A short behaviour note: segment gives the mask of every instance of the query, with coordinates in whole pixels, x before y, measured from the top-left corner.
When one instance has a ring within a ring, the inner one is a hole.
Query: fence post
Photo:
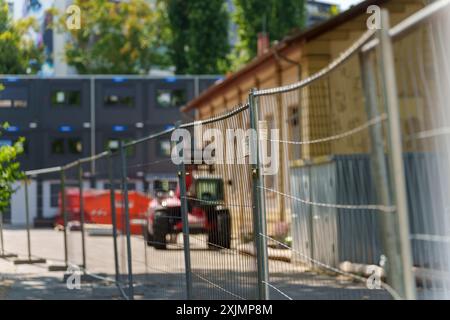
[[[188,213],[188,209],[186,183],[186,171],[184,153],[184,148],[181,151],[181,157],[182,161],[178,167],[178,172],[180,192],[181,210],[182,225],[183,235],[183,245],[185,261],[186,290],[186,296],[187,300],[192,300],[192,277],[191,266],[190,247],[189,230]],[[177,130],[180,124],[178,121],[175,126]]]
[[[314,268],[315,267],[314,263],[315,259],[315,248],[314,227],[314,217],[312,205],[308,204],[307,206],[308,212],[308,223],[309,229],[310,261],[310,266]],[[311,171],[311,166],[309,165],[306,167],[308,171],[308,199],[309,201],[313,201],[312,196],[312,191],[311,184],[312,178]]]
[[[90,79],[90,125],[91,123],[90,130],[90,142],[91,148],[90,152],[92,157],[96,154],[96,112],[95,106],[96,102],[96,89],[95,76],[91,76]],[[90,162],[91,166],[90,170],[94,178],[96,171],[96,162],[95,158]]]
[[[63,217],[64,229],[63,227],[64,245],[64,263],[65,263],[64,267],[67,268],[68,266],[68,251],[67,234],[68,220],[66,206],[66,202],[65,181],[65,170],[63,166],[61,169],[60,175],[61,195],[61,208]]]
[[[269,294],[268,253],[267,246],[266,215],[264,193],[264,178],[262,174],[262,168],[260,160],[260,146],[258,126],[258,111],[257,99],[254,94],[256,90],[252,89],[249,96],[250,112],[250,123],[251,129],[255,131],[256,135],[251,137],[251,152],[250,157],[256,160],[256,163],[252,163],[252,194],[253,212],[254,236],[256,249],[258,284],[258,298],[261,300],[269,300]]]
[[[84,271],[85,271],[87,267],[86,264],[86,260],[85,233],[85,229],[84,225],[85,223],[84,208],[83,187],[83,172],[82,163],[80,160],[78,163],[78,172],[79,194],[79,202],[80,222],[80,226],[82,245],[82,264]]]
[[[394,205],[391,195],[391,189],[386,161],[383,134],[383,125],[380,123],[372,126],[370,130],[371,148],[371,168],[376,190],[376,195],[377,203],[388,206]],[[381,237],[383,252],[387,257],[385,271],[386,269],[387,282],[395,289],[403,287],[402,272],[402,266],[399,253],[397,248],[399,243],[398,234],[396,230],[396,224],[395,213],[382,213],[378,215],[381,229]],[[378,106],[376,81],[374,77],[375,71],[367,53],[360,52],[360,60],[361,70],[365,99],[366,112],[369,120],[374,119],[380,116]]]
[[[0,209],[0,247],[1,245],[0,252],[0,258],[12,258],[17,257],[17,254],[13,254],[11,253],[9,254],[4,252],[4,245],[3,226],[3,213]]]
[[[132,265],[132,253],[131,246],[130,225],[129,208],[128,189],[127,166],[126,152],[123,141],[120,140],[121,171],[121,175],[123,191],[123,201],[125,213],[125,222],[127,245],[127,259],[128,271],[129,293],[128,298],[133,301],[134,298],[133,278]]]
[[[26,224],[27,234],[27,246],[28,256],[28,260],[31,260],[31,248],[30,229],[30,221],[29,206],[29,202],[28,183],[28,179],[25,179],[24,181],[25,197]]]
[[[112,155],[111,150],[108,155],[108,172],[110,187],[110,197],[111,215],[113,231],[113,240],[114,254],[115,276],[116,282],[118,286],[120,285],[119,280],[119,262],[118,257],[117,234],[117,217],[116,213],[115,194],[113,166]]]
[[[31,245],[30,224],[29,198],[28,185],[29,181],[27,177],[25,177],[24,181],[23,179],[24,184],[25,212],[26,223],[27,245],[27,258],[25,259],[20,259],[14,260],[14,265],[25,264],[44,263],[47,261],[44,259],[32,259],[31,250]]]
[[[402,286],[400,294],[407,299],[415,299],[415,280],[412,269],[412,259],[409,229],[409,223],[407,197],[403,157],[399,108],[398,95],[396,84],[395,64],[391,38],[389,34],[389,15],[388,11],[384,9],[381,13],[381,29],[379,29],[377,34],[380,45],[379,46],[378,55],[383,88],[382,89],[384,101],[388,116],[388,133],[390,172],[394,202],[396,206],[397,222],[399,241],[399,245],[402,268],[401,267]]]

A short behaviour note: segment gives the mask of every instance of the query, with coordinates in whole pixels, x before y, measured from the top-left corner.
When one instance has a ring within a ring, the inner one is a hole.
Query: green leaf
[[[25,140],[22,136],[11,146],[5,145],[0,147],[0,211],[2,211],[9,206],[9,202],[12,194],[15,191],[12,186],[16,181],[21,179],[24,177],[24,173],[20,169],[20,164],[16,158],[23,152],[23,144]],[[0,128],[7,128],[9,124],[5,123],[4,124],[0,124]]]

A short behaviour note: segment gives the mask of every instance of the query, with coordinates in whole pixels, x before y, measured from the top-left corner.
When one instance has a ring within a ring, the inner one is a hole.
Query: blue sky
[[[352,5],[362,2],[364,0],[332,0],[328,2],[334,3],[340,5],[342,10],[346,10],[347,9]]]

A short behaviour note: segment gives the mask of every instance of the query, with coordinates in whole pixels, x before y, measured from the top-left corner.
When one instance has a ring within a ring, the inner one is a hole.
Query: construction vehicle
[[[186,186],[187,194],[186,198],[188,205],[188,222],[190,234],[207,234],[208,238],[207,242],[210,249],[219,249],[224,248],[229,249],[231,245],[231,218],[230,213],[224,203],[224,183],[222,178],[207,174],[198,169],[201,167],[194,165],[190,165],[186,167]],[[147,217],[147,226],[145,236],[148,245],[163,250],[167,248],[168,238],[174,240],[178,234],[182,233],[182,225],[181,206],[180,189],[178,184],[176,191],[159,192],[149,205]]]

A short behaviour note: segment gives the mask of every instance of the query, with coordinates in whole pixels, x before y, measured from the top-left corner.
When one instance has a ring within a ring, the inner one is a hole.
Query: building
[[[0,118],[11,125],[0,138],[0,145],[11,144],[20,137],[26,137],[25,152],[20,159],[22,169],[29,170],[59,166],[103,151],[109,148],[117,148],[119,139],[134,140],[173,126],[177,120],[192,120],[192,115],[182,115],[179,111],[179,107],[197,96],[218,80],[220,76],[184,76],[157,78],[134,76],[84,76],[45,78],[30,76],[0,76],[0,82],[5,88],[0,93]],[[168,138],[159,140],[157,144],[136,146],[128,159],[130,178],[134,180],[130,188],[151,192],[159,187],[162,181],[178,181],[172,170],[167,169],[170,164],[162,162],[152,167],[151,173],[143,171],[137,164],[152,162],[170,155],[170,144]],[[39,220],[55,216],[58,191],[52,182],[60,178],[56,175],[46,177],[38,177],[35,184],[29,187],[39,200],[37,210],[33,215]],[[12,203],[12,214],[6,214],[5,220],[15,223],[23,222],[23,211],[18,210],[23,203],[23,192],[19,191],[14,196]],[[106,178],[102,180],[90,179],[89,184],[93,187],[103,187]],[[87,179],[97,173],[102,169],[93,167],[85,171]]]
[[[15,20],[30,17],[34,18],[36,20],[38,28],[37,30],[29,30],[28,33],[29,37],[34,41],[36,45],[43,48],[44,52],[44,61],[40,73],[47,75],[53,74],[54,70],[54,44],[59,42],[55,37],[56,36],[51,27],[53,17],[48,10],[56,3],[62,0],[55,1],[53,0],[15,0],[13,1],[8,1],[8,7],[10,16]]]
[[[186,113],[194,110],[198,120],[206,119],[233,109],[240,104],[247,103],[249,93],[252,88],[264,89],[273,88],[295,83],[310,76],[325,67],[367,31],[367,6],[374,5],[385,8],[390,12],[391,24],[395,25],[426,5],[421,0],[367,0],[324,22],[287,38],[270,48],[262,48],[257,57],[235,73],[228,76],[182,108]],[[321,116],[324,123],[333,121],[333,126],[340,128],[341,132],[354,128],[354,119],[364,119],[366,115],[361,97],[352,97],[342,106],[333,104],[333,97],[341,97],[346,85],[356,85],[360,83],[358,59],[347,66],[346,79],[339,77],[330,77],[327,86],[330,90],[326,95],[327,103],[312,103],[311,93],[317,92],[318,88],[305,88],[301,103],[298,96],[291,101],[289,106],[279,103],[277,109],[261,107],[260,120],[266,121],[268,128],[280,128],[280,140],[291,141],[320,139],[329,135],[328,129],[330,126],[315,127],[311,124]],[[345,155],[365,152],[369,142],[367,135],[360,135],[359,140],[348,143],[334,144],[332,148],[318,148],[308,143],[295,150],[281,149],[279,162],[280,168],[278,175],[266,178],[266,184],[283,193],[290,194],[290,172],[306,161],[318,161],[330,155]],[[290,222],[289,206],[279,197],[273,201],[278,201],[269,218],[269,232],[271,227],[270,222]],[[228,196],[233,198],[233,191],[230,187]],[[402,105],[408,103],[406,98],[401,101]],[[299,113],[300,107],[304,112],[301,118]],[[280,148],[288,148],[284,143]],[[293,158],[284,156],[289,153]]]
[[[331,18],[339,13],[339,7],[335,4],[325,2],[313,1],[309,0],[306,4],[306,26],[311,27],[315,25],[325,21]]]

